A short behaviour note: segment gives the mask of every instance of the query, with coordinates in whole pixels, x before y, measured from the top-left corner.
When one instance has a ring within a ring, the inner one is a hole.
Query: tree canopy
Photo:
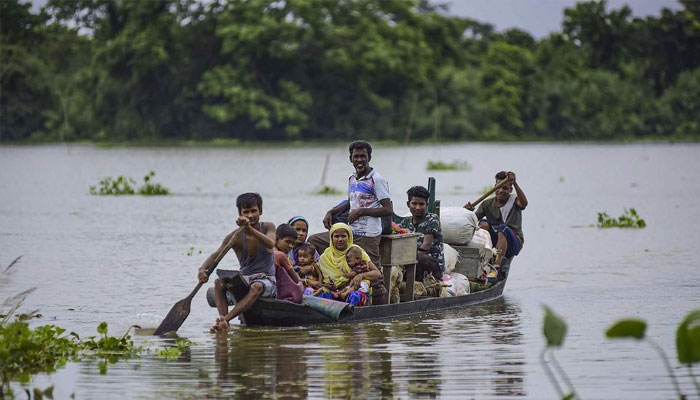
[[[680,0],[680,10],[663,9],[660,15],[635,19],[627,6],[610,11],[605,1],[583,1],[565,11],[561,31],[539,40],[519,29],[496,32],[490,24],[448,14],[444,7],[422,0],[263,0],[231,1],[165,0],[137,1],[107,0],[49,0],[38,13],[20,0],[0,1],[0,142],[78,140],[109,141],[205,140],[219,138],[250,140],[346,139],[359,138],[389,140],[598,140],[643,138],[700,139],[700,7],[695,0]]]

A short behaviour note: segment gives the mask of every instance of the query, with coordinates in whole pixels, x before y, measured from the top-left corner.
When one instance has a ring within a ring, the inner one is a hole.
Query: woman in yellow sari
[[[344,288],[349,285],[353,290],[358,289],[363,279],[374,281],[378,279],[382,279],[382,274],[371,261],[367,253],[358,246],[353,244],[353,237],[352,228],[346,224],[342,223],[337,223],[331,226],[330,233],[330,245],[320,257],[319,264],[324,277],[324,283],[332,284],[339,290]],[[369,268],[368,272],[360,273],[356,273],[351,269],[347,263],[346,256],[347,250],[352,247],[357,247],[361,249],[362,253],[362,260],[367,262]],[[373,304],[385,304],[382,302],[376,302],[376,296],[373,300]]]

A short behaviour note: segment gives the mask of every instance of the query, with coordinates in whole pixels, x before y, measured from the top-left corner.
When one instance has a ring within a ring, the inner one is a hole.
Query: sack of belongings
[[[450,286],[446,288],[447,296],[454,296],[465,295],[470,293],[470,287],[468,278],[464,275],[456,272],[451,273],[453,274],[447,275],[443,275],[443,284],[450,285]]]
[[[440,209],[440,219],[444,243],[455,245],[467,245],[471,240],[475,231],[478,227],[478,220],[475,213],[464,208],[458,207],[445,207]]]

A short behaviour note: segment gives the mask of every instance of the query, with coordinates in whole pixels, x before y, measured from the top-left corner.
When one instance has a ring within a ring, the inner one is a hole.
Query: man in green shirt
[[[520,253],[524,240],[522,230],[522,212],[528,204],[527,198],[517,182],[515,172],[500,171],[495,175],[496,185],[506,178],[510,182],[497,189],[494,196],[483,201],[479,206],[475,213],[480,220],[479,227],[489,231],[493,243],[498,251],[494,265],[496,268],[509,263],[504,263],[504,258],[509,260]],[[499,271],[499,280],[508,274],[507,270]],[[474,208],[471,203],[466,203],[465,208],[473,211]],[[515,194],[511,193],[515,187]]]

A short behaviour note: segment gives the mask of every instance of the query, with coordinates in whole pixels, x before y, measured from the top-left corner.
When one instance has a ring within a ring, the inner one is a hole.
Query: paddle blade
[[[174,305],[157,329],[155,330],[154,335],[162,335],[169,332],[178,330],[190,313],[191,301],[192,297],[188,297],[181,300]]]

